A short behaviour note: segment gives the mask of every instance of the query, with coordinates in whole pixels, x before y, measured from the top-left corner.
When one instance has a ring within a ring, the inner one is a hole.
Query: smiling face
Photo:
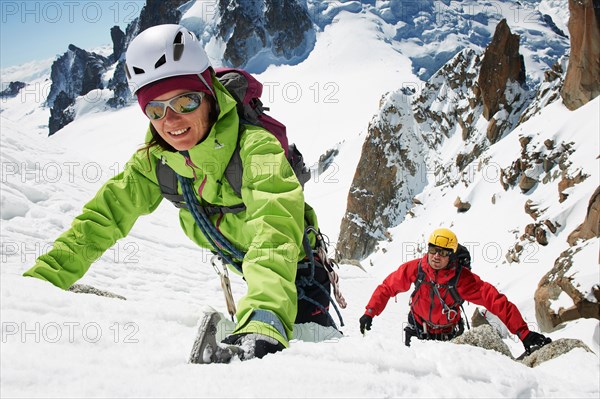
[[[178,151],[189,150],[197,144],[207,136],[212,126],[210,115],[211,107],[211,102],[209,96],[205,96],[200,107],[194,111],[186,114],[181,114],[174,112],[171,108],[167,108],[166,114],[162,119],[156,120],[149,120],[160,136],[170,145]],[[191,91],[184,89],[177,89],[165,93],[160,96],[152,100],[163,101],[169,100],[179,95]]]

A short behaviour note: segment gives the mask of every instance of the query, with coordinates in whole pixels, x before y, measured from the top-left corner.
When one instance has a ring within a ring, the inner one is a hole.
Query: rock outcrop
[[[462,213],[466,212],[471,208],[471,204],[467,201],[462,201],[460,197],[457,197],[455,201],[454,200],[454,205],[457,209],[457,212]]]
[[[474,346],[489,350],[493,350],[511,358],[513,357],[507,344],[502,339],[498,332],[489,324],[483,324],[466,331],[461,335],[451,340],[452,343]]]
[[[110,298],[114,298],[122,300],[126,300],[126,297],[107,291],[98,289],[92,286],[83,284],[74,284],[67,290],[74,293],[91,294],[104,297]]]
[[[532,138],[528,136],[524,136],[519,139],[521,146],[521,155],[508,167],[500,170],[500,182],[505,191],[517,184],[523,193],[527,193],[534,189],[538,183],[546,184],[554,181],[560,178],[572,182],[571,186],[585,179],[585,174],[578,178],[570,177],[568,170],[570,163],[569,157],[574,152],[573,143],[565,142],[557,143],[550,146],[546,145],[543,147],[539,146],[537,142],[530,145]],[[560,184],[558,187],[559,197],[564,189]],[[526,207],[526,213],[530,213]],[[562,183],[563,186],[568,183]]]
[[[416,133],[410,103],[401,91],[384,95],[380,112],[369,125],[368,133],[348,196],[347,209],[340,228],[340,237],[336,249],[338,260],[362,260],[374,250],[379,240],[384,240],[387,229],[400,223],[412,205],[412,198],[423,189],[425,180],[421,174],[425,171],[422,149],[422,143]]]
[[[51,75],[52,85],[47,98],[47,105],[52,108],[56,99],[60,92],[64,92],[68,97],[73,99],[78,96],[82,96],[97,88],[103,88],[101,76],[110,64],[108,59],[98,54],[86,51],[71,44],[66,52],[54,62],[51,68]]]
[[[568,189],[584,181],[589,176],[580,169],[571,167],[572,163],[571,156],[574,151],[574,142],[555,142],[549,138],[542,142],[533,136],[523,136],[519,139],[521,146],[521,155],[508,167],[500,170],[500,182],[505,190],[518,185],[523,193],[533,193],[539,185],[556,184],[558,195],[558,203],[563,202],[568,196]],[[547,208],[541,209],[539,205],[530,200],[526,200],[524,204],[524,210],[535,222],[524,226],[523,233],[513,247],[508,250],[506,256],[507,262],[521,262],[522,254],[533,248],[531,244],[547,245],[561,226],[556,220],[549,219],[545,214]],[[595,205],[590,202],[590,220],[582,225],[583,236],[589,237],[590,231],[597,231],[592,229]],[[575,233],[574,238],[579,233]]]
[[[124,32],[117,26],[113,26],[110,31],[111,37],[113,44],[113,52],[109,58],[112,63],[117,62],[121,57],[125,51],[125,44],[126,36]]]
[[[56,97],[53,106],[50,110],[49,127],[49,135],[52,135],[74,120],[75,114],[71,106],[74,104],[74,99],[68,95],[65,91],[60,91]]]
[[[600,0],[569,0],[569,6],[570,16],[568,25],[570,36],[571,50],[567,72],[561,94],[564,103],[567,108],[574,110],[585,104],[600,94]]]
[[[568,237],[567,242],[572,246],[576,245],[578,240],[586,240],[597,237],[600,237],[600,187],[598,187],[590,198],[584,222],[575,229]]]
[[[551,360],[567,353],[574,349],[579,348],[591,353],[595,353],[582,341],[577,339],[559,339],[540,348],[529,355],[524,357],[520,362],[529,367],[536,367],[545,362]]]
[[[543,363],[556,358],[569,352],[574,349],[580,348],[590,353],[594,353],[583,341],[576,339],[559,339],[548,344],[534,351],[530,354],[524,354],[515,359],[508,346],[502,339],[498,332],[490,325],[486,324],[482,324],[449,341],[456,344],[469,345],[482,348],[488,350],[493,350],[502,354],[531,368],[536,367]]]
[[[522,56],[519,52],[519,35],[512,34],[504,18],[498,24],[491,42],[486,49],[481,63],[481,67],[478,79],[478,97],[483,105],[483,117],[489,121],[486,133],[487,138],[490,143],[494,143],[501,137],[502,125],[506,123],[506,115],[511,113],[515,99],[507,89],[512,82],[522,86],[525,82],[525,64]]]
[[[9,83],[7,88],[1,91],[0,94],[0,98],[12,98],[17,96],[21,89],[25,87],[26,83],[18,81],[14,81]]]
[[[54,62],[51,68],[51,76],[52,84],[47,99],[47,104],[50,109],[49,130],[50,136],[73,120],[73,114],[66,109],[74,103],[76,98],[85,95],[95,89],[103,89],[102,76],[110,64],[109,60],[101,55],[83,50],[71,44],[66,52]]]
[[[571,247],[562,253],[556,260],[553,268],[542,278],[534,295],[536,316],[539,327],[542,331],[550,332],[562,323],[583,318],[591,318],[600,319],[600,286],[596,285],[592,287],[579,287],[568,273],[573,266],[572,257],[581,249],[577,247]],[[566,308],[562,307],[557,311],[553,310],[551,304],[564,292],[574,301],[572,306]],[[588,264],[587,268],[597,268],[598,264]]]
[[[520,84],[525,84],[525,66],[523,57],[519,52],[519,45],[520,35],[512,34],[505,19],[503,19],[498,24],[491,42],[486,49],[482,60],[478,83],[480,90],[480,94],[483,105],[483,115],[486,120],[490,121],[495,114],[500,110],[501,105],[509,105],[506,100],[504,94],[506,86],[509,81],[517,82]]]
[[[109,58],[112,63],[117,63],[113,77],[108,81],[107,88],[113,91],[113,96],[107,101],[107,105],[113,108],[119,108],[124,106],[128,103],[128,99],[131,97],[131,93],[129,89],[124,66],[124,55],[126,50],[125,45],[127,38],[126,34],[117,26],[112,27],[110,32],[113,43],[113,52]]]
[[[123,107],[128,104],[132,96],[126,77],[125,66],[124,62],[120,61],[115,68],[114,76],[108,82],[107,88],[113,91],[113,96],[107,101],[107,105],[113,108],[119,108]]]
[[[600,319],[600,284],[589,287],[582,286],[574,281],[573,275],[570,271],[573,265],[573,256],[587,245],[593,245],[600,234],[600,187],[598,187],[590,198],[584,221],[570,234],[567,240],[570,246],[567,250],[563,251],[556,260],[554,266],[540,281],[534,297],[535,301],[536,318],[542,331],[552,331],[562,323],[583,318],[591,318]],[[563,292],[571,298],[573,305],[566,308],[562,307],[556,312],[552,307],[552,301],[556,301]],[[597,269],[598,265],[592,263],[584,267]]]

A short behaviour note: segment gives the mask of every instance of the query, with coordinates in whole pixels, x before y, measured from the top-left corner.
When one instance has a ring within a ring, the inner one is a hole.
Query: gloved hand
[[[546,337],[543,335],[533,331],[530,331],[527,335],[522,342],[525,348],[527,354],[530,354],[537,349],[543,346],[552,342],[551,338]]]
[[[361,334],[365,335],[365,330],[371,330],[372,321],[373,317],[365,314],[359,319],[360,325],[360,330]]]
[[[235,334],[227,336],[222,342],[223,343],[229,345],[228,349],[233,355],[237,355],[242,360],[248,360],[254,358],[263,358],[266,354],[275,353],[284,349],[285,348],[280,342],[273,338],[262,334],[254,333],[243,333],[241,334]]]

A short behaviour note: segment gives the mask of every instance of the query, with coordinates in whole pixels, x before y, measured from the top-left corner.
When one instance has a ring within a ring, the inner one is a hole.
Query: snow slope
[[[402,262],[411,258],[432,228],[442,223],[455,229],[461,241],[473,244],[474,270],[509,296],[535,330],[532,290],[566,245],[562,237],[582,221],[590,187],[598,184],[599,98],[574,113],[555,102],[487,151],[488,165],[508,166],[518,154],[518,136],[524,134],[577,142],[575,157],[590,177],[572,189],[568,203],[549,209],[565,222],[561,235],[551,238],[549,247],[531,254],[528,262],[507,265],[494,251],[503,254],[515,240],[515,231],[527,220],[518,193],[503,190],[488,167],[474,172],[470,187],[427,187],[420,197],[423,205],[413,209],[415,215],[390,232],[394,239],[365,262],[367,273],[348,265],[341,266],[342,289],[350,305],[344,312],[344,338],[320,343],[294,342],[289,350],[263,359],[228,365],[193,366],[186,363],[202,308],[207,305],[226,312],[219,281],[209,263],[211,254],[194,246],[179,228],[175,208],[165,201],[154,214],[141,218],[130,233],[96,262],[80,282],[126,296],[126,301],[62,291],[41,281],[20,276],[44,253],[106,179],[123,169],[128,157],[142,142],[147,121],[136,106],[106,113],[92,105],[82,107],[78,119],[50,138],[46,138],[48,111],[41,107],[42,100],[27,96],[1,102],[0,124],[1,206],[0,316],[2,328],[0,359],[0,397],[519,397],[599,397],[599,332],[596,320],[580,320],[548,335],[554,339],[565,337],[582,339],[596,354],[576,350],[531,370],[500,354],[476,348],[436,342],[415,342],[410,349],[401,344],[409,293],[400,294],[374,322],[372,331],[363,338],[358,331],[358,320],[375,286]],[[297,82],[306,93],[295,103],[274,99],[271,108],[289,127],[290,137],[299,144],[311,164],[329,147],[340,147],[335,166],[306,186],[306,197],[318,212],[323,230],[335,240],[367,124],[377,108],[381,94],[413,79],[407,59],[392,51],[373,36],[370,15],[340,13],[338,22],[326,27],[310,56],[300,66],[271,68],[259,77],[264,82]],[[585,284],[597,277],[598,240],[589,243],[575,258]],[[339,85],[338,103],[313,102],[310,86],[317,81],[321,90],[328,81]],[[474,206],[468,213],[458,215],[451,205],[457,195],[468,196]],[[350,56],[342,42],[359,34],[364,47]],[[557,197],[551,186],[539,186],[532,195],[538,200]],[[360,79],[365,67],[384,71],[365,85]],[[246,291],[242,279],[232,277],[234,297],[239,298]],[[522,353],[522,345],[511,337],[506,339],[514,355]],[[492,206],[490,198],[495,194],[498,201]]]

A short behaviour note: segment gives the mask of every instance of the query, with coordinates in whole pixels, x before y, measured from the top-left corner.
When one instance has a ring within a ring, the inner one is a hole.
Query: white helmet
[[[206,53],[194,34],[181,25],[171,24],[164,24],[151,27],[145,30],[133,39],[127,50],[125,68],[131,91],[135,94],[141,87],[165,78],[196,73],[207,87],[211,88],[200,74],[210,67],[210,62]]]

